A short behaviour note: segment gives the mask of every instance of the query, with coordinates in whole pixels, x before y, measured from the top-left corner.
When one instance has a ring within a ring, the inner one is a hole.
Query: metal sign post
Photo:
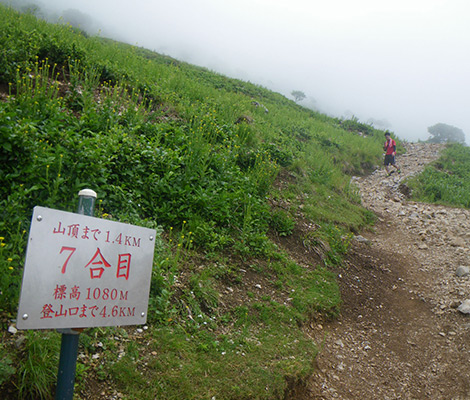
[[[22,282],[17,322],[17,329],[57,329],[62,335],[62,341],[56,395],[56,400],[72,400],[79,336],[82,328],[146,324],[156,230],[93,217],[96,193],[88,188],[79,193],[78,213],[72,213],[36,206],[33,211]]]
[[[57,331],[62,332],[60,358],[58,372],[55,400],[69,400],[73,399],[74,387],[76,368],[76,364],[78,353],[79,338],[80,330],[66,329]],[[85,189],[79,192],[79,197],[78,214],[92,216],[94,215],[94,207],[97,195],[93,190]]]

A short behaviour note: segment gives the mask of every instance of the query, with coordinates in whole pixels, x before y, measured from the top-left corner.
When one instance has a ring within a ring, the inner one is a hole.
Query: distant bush
[[[460,129],[456,127],[443,123],[439,123],[432,126],[428,127],[428,131],[431,135],[427,142],[436,143],[458,143],[465,144],[465,136],[464,132]]]

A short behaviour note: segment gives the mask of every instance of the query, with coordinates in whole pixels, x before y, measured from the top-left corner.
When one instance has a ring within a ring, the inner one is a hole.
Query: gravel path
[[[333,322],[318,321],[312,324],[309,333],[322,347],[318,357],[316,373],[307,384],[301,399],[470,399],[470,316],[459,311],[459,307],[470,297],[470,275],[464,275],[470,265],[469,241],[470,237],[470,211],[466,210],[418,203],[407,200],[409,189],[406,185],[406,178],[419,172],[425,165],[439,157],[441,145],[420,143],[406,144],[407,153],[396,158],[403,172],[387,177],[383,168],[367,177],[354,179],[361,192],[363,204],[380,217],[375,229],[356,237],[346,264],[338,273],[344,302],[341,318]]]

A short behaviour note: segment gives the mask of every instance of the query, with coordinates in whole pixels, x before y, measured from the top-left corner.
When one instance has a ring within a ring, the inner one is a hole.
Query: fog
[[[428,139],[427,127],[440,122],[462,129],[470,140],[470,26],[468,22],[470,7],[468,0],[397,0],[393,2],[372,0],[170,0],[133,0],[41,0],[42,7],[60,15],[64,10],[75,9],[90,16],[95,30],[101,29],[100,34],[153,50],[230,76],[259,84],[290,97],[293,90],[301,90],[308,97],[302,104],[334,116],[349,118],[354,114],[362,123],[372,119],[389,121],[389,128],[400,138],[412,141]]]

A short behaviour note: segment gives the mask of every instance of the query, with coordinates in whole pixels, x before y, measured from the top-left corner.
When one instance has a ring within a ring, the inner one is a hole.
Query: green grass
[[[28,331],[25,343],[25,359],[19,365],[17,369],[18,375],[18,392],[20,398],[28,398],[28,397],[45,399],[49,398],[54,391],[54,385],[56,381],[58,364],[60,343],[59,334],[52,332]]]
[[[374,222],[374,216],[362,208],[358,194],[350,184],[351,175],[365,174],[381,163],[383,133],[354,119],[347,122],[311,111],[261,86],[229,78],[143,49],[99,37],[88,37],[69,25],[51,24],[0,6],[0,291],[0,314],[5,322],[15,317],[32,208],[37,205],[74,212],[79,189],[90,188],[99,192],[95,215],[157,229],[158,236],[149,303],[149,327],[142,337],[134,338],[131,328],[90,329],[81,335],[81,357],[77,367],[77,396],[81,396],[88,384],[109,381],[127,398],[199,399],[283,398],[290,381],[302,380],[312,372],[317,346],[300,329],[318,312],[333,318],[340,310],[341,298],[331,266],[340,265],[349,245],[351,233]],[[0,387],[13,380],[17,394],[49,398],[54,383],[57,340],[51,332],[28,333],[28,340],[18,348],[6,340],[1,351],[10,354],[0,365]],[[299,219],[313,224],[319,229],[297,238],[307,248],[320,245],[325,249],[325,261],[319,265],[301,266],[268,238],[273,234],[290,239]],[[91,358],[101,342],[99,363]],[[262,281],[262,291],[252,285]]]
[[[460,144],[452,144],[443,153],[439,160],[426,167],[423,173],[409,180],[407,184],[412,188],[413,198],[418,201],[468,208],[470,207],[470,149]]]
[[[169,399],[199,399],[216,397],[223,399],[270,399],[282,397],[287,385],[286,376],[306,377],[313,370],[312,362],[317,352],[317,347],[307,337],[288,329],[280,330],[277,325],[260,330],[260,326],[254,325],[241,329],[239,333],[231,336],[214,334],[206,331],[189,333],[178,327],[157,329],[153,332],[154,338],[147,337],[153,344],[137,363],[145,367],[136,371],[134,360],[126,356],[111,366],[110,370],[119,389],[130,394],[129,398],[152,399],[156,398]]]

